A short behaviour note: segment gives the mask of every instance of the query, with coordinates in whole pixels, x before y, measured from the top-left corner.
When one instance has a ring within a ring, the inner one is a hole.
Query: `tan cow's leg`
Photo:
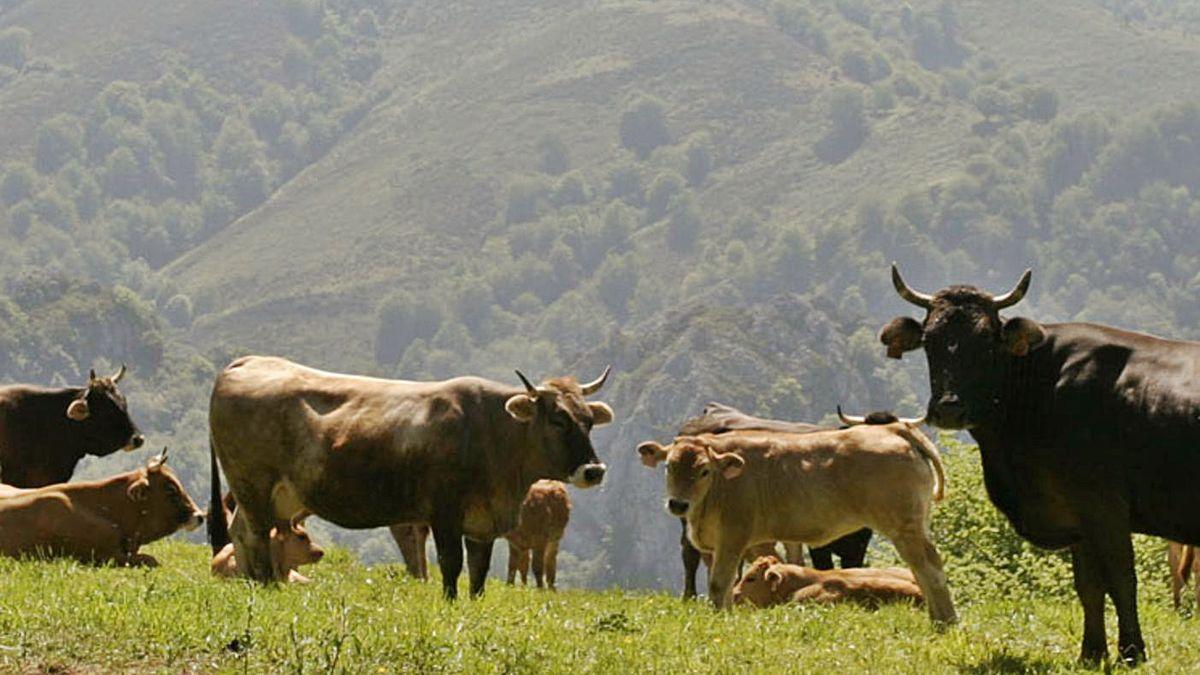
[[[1174,608],[1177,610],[1181,607],[1181,601],[1184,584],[1181,572],[1179,568],[1182,556],[1182,545],[1176,542],[1168,541],[1168,562],[1171,578],[1171,585]]]
[[[734,583],[745,546],[745,540],[741,538],[734,539],[728,538],[720,541],[713,554],[713,562],[709,572],[709,591],[710,599],[716,608],[723,609],[731,606],[730,594]]]
[[[789,564],[804,565],[805,561],[803,550],[803,544],[798,542],[784,542],[783,544],[785,555],[785,562]]]
[[[1192,569],[1192,580],[1197,606],[1197,612],[1200,613],[1200,555],[1193,558]]]
[[[261,518],[255,517],[244,501],[239,501],[239,505],[230,528],[230,534],[233,541],[235,558],[239,569],[249,578],[263,583],[287,580],[275,578],[275,567],[272,563],[269,542],[269,532],[272,521],[270,510],[266,509]]]
[[[536,544],[531,550],[532,560],[532,569],[535,580],[536,586],[540,589],[544,587],[544,569],[546,557],[546,543],[543,541]]]
[[[559,544],[559,540],[550,540],[546,546],[544,555],[545,559],[545,567],[547,587],[552,591],[556,590],[556,568],[557,556]]]
[[[415,578],[424,580],[428,578],[427,563],[425,552],[425,541],[427,537],[427,531],[423,525],[403,525],[390,525],[389,530],[395,541],[403,559],[408,573]]]
[[[509,554],[508,559],[507,582],[510,585],[514,585],[517,574],[521,566],[521,559],[524,553],[522,549],[509,540],[508,545]]]
[[[936,548],[930,540],[924,526],[897,533],[893,536],[885,532],[893,542],[900,556],[910,567],[925,597],[931,618],[939,624],[955,624],[958,620],[946,579],[941,558]]]

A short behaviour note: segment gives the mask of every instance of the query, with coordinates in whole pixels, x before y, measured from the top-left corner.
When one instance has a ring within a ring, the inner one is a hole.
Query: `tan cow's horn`
[[[925,416],[919,416],[921,417],[907,418],[897,418],[899,422],[916,426],[918,426],[925,423]]]
[[[539,395],[537,388],[533,386],[523,373],[519,370],[515,370],[516,375],[518,376],[526,388],[529,395],[535,397]]]
[[[897,263],[893,262],[891,267],[893,285],[898,293],[902,298],[915,305],[927,309],[931,309],[933,301],[933,296],[916,291],[909,287],[903,279],[900,274]]]
[[[839,404],[837,407],[837,415],[842,423],[847,426],[854,426],[864,424],[866,420],[865,416],[852,416],[844,413]]]
[[[590,395],[598,391],[605,383],[612,369],[611,365],[608,365],[597,379],[589,383],[581,385],[582,394],[586,396]]]
[[[994,303],[997,310],[1003,309],[1014,305],[1023,299],[1027,292],[1031,281],[1032,269],[1027,269],[1022,275],[1015,287],[1009,292],[994,298]]]
[[[122,364],[119,370],[112,376],[111,381],[115,384],[119,382],[124,376],[126,374],[127,368],[125,364]]]

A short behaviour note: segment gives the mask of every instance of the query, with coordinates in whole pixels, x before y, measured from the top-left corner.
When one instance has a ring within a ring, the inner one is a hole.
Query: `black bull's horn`
[[[893,262],[891,270],[893,284],[898,294],[910,303],[928,310],[932,308],[933,296],[913,289],[905,282],[900,274],[897,263]],[[1026,269],[1014,288],[1006,293],[993,297],[993,302],[996,309],[1001,310],[1016,304],[1022,300],[1027,293],[1031,280],[1032,270]]]

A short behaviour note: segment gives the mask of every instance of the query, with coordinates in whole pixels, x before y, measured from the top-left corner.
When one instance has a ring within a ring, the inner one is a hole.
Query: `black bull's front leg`
[[[1112,598],[1118,617],[1118,653],[1123,662],[1134,664],[1146,660],[1146,649],[1141,631],[1136,602],[1137,586],[1132,543],[1130,533],[1105,530],[1091,533],[1083,540],[1072,547],[1074,583],[1076,591],[1084,611],[1084,631],[1080,655],[1082,661],[1094,663],[1102,660],[1108,655],[1104,619],[1105,594]]]

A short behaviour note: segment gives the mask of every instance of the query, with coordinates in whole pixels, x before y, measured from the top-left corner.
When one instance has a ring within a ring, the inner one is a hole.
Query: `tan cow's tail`
[[[937,448],[927,436],[918,429],[908,424],[901,424],[899,433],[930,463],[936,479],[933,494],[935,501],[944,500],[946,480],[944,466]]]
[[[220,475],[213,440],[210,433],[210,474],[211,487],[210,502],[207,517],[207,530],[210,545],[214,556],[224,548],[231,541],[222,501],[222,494]]]
[[[1183,584],[1187,583],[1189,578],[1195,557],[1195,547],[1191,545],[1186,544],[1181,546],[1182,550],[1179,565],[1177,569],[1177,574]]]

